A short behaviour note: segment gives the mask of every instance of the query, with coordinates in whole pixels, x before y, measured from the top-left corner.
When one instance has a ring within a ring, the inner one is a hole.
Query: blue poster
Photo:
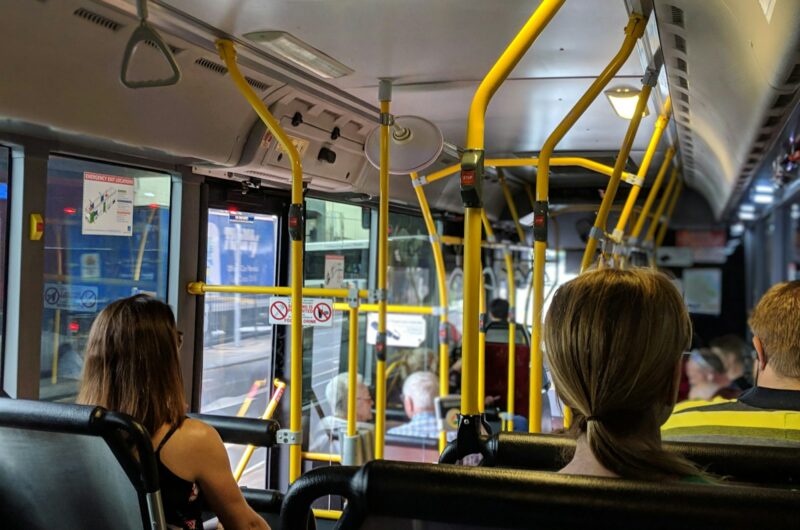
[[[206,283],[213,285],[230,285],[271,286],[275,285],[275,246],[277,219],[275,216],[210,209],[208,223],[207,256],[207,266]]]

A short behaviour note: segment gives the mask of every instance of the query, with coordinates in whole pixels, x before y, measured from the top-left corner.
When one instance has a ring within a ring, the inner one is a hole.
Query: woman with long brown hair
[[[219,434],[211,427],[200,421],[186,418],[186,406],[178,353],[180,341],[173,314],[169,306],[149,296],[138,295],[110,303],[99,315],[90,330],[78,403],[96,405],[128,414],[143,424],[150,434],[156,452],[162,496],[169,528],[202,529],[201,509],[198,499],[200,491],[226,530],[247,529],[269,530],[268,525],[246,503],[231,473],[227,453]]]
[[[633,478],[643,480],[688,479],[699,476],[699,472],[691,463],[662,449],[659,429],[669,416],[677,398],[682,354],[689,347],[692,333],[691,323],[681,295],[664,274],[648,269],[619,270],[601,269],[587,272],[561,286],[555,294],[545,321],[544,336],[547,357],[558,395],[574,412],[572,431],[578,438],[574,459],[560,472],[574,474]]]

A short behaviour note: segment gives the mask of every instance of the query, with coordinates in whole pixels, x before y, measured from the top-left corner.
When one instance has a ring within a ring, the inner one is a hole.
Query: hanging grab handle
[[[140,23],[131,36],[126,46],[122,63],[120,78],[122,84],[132,89],[173,86],[178,83],[181,77],[181,73],[170,48],[154,28],[147,23],[148,12],[147,7],[147,0],[137,0],[137,12]],[[166,60],[172,72],[172,76],[161,79],[134,81],[128,78],[129,64],[136,46],[145,42],[157,48]]]

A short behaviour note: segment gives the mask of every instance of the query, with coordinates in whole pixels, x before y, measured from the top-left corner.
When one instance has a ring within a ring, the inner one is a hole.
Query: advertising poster
[[[690,313],[712,315],[719,315],[721,311],[722,285],[722,270],[717,268],[684,269],[682,281],[685,300]]]
[[[133,216],[134,180],[133,178],[85,172],[83,186],[82,229],[82,235],[132,236]]]

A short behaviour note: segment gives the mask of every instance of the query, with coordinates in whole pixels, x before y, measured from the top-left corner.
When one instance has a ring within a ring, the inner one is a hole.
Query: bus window
[[[8,226],[8,176],[10,153],[8,148],[0,146],[0,362],[2,359],[2,354],[4,350],[4,342],[2,334],[4,329],[5,303],[6,269],[7,236]]]
[[[368,288],[370,273],[370,240],[371,210],[358,206],[309,198],[306,204],[307,220],[306,232],[305,273],[304,282],[306,287],[349,287]],[[313,452],[338,453],[340,448],[339,436],[346,424],[346,407],[336,405],[335,378],[348,370],[347,359],[349,344],[349,318],[346,313],[337,311],[333,314],[331,326],[304,329],[304,408],[310,412],[308,448]],[[361,379],[371,388],[361,387],[359,397],[360,408],[359,427],[368,431],[374,422],[369,409],[369,396],[374,397],[374,386],[368,376]],[[367,316],[360,312],[358,319],[359,374],[365,375],[367,363],[366,327]],[[364,439],[371,438],[367,432]]]
[[[88,333],[97,313],[112,301],[138,293],[147,293],[162,299],[166,298],[168,257],[171,177],[166,174],[114,165],[54,156],[48,162],[45,245],[40,387],[40,398],[46,400],[72,401],[76,395]]]
[[[242,294],[207,293],[204,299],[203,361],[201,407],[202,413],[255,418],[263,415],[272,390],[273,364],[273,328],[270,324],[268,312],[270,296]],[[275,286],[276,249],[278,217],[272,215],[209,208],[208,214],[206,283],[214,285]],[[265,449],[257,449],[242,476],[241,485],[263,487],[265,481]],[[243,446],[228,446],[232,466],[236,467],[243,452]]]

